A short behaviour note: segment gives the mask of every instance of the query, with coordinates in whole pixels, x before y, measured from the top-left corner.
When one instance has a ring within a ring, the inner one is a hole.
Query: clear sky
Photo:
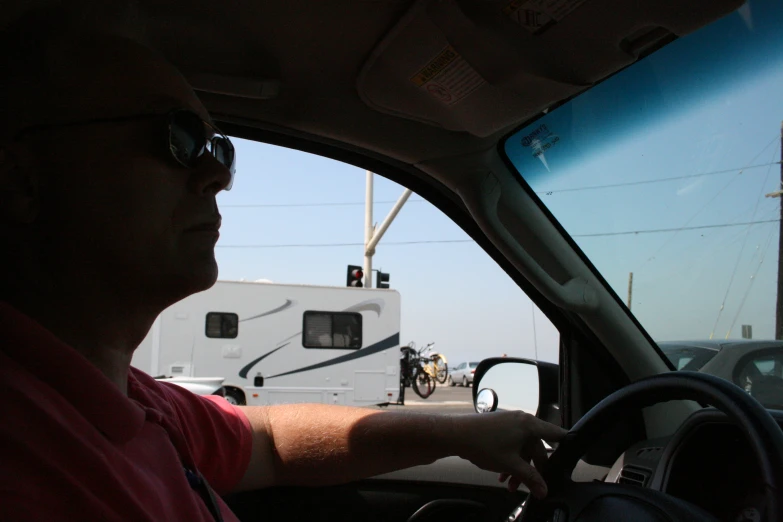
[[[783,116],[783,37],[778,29],[783,23],[779,2],[758,0],[703,31],[676,42],[552,112],[508,141],[505,149],[523,175],[625,301],[629,272],[634,272],[633,311],[656,340],[740,337],[742,324],[751,324],[754,338],[773,337],[780,201],[764,195],[780,188],[780,127]],[[239,171],[232,191],[218,196],[225,222],[217,250],[222,279],[269,279],[275,282],[343,286],[347,264],[363,264],[365,174],[360,169],[306,153],[236,139]],[[430,342],[453,363],[503,354],[557,361],[558,333],[507,275],[449,219],[414,194],[377,248],[373,266],[391,274],[391,284],[402,296],[402,341]],[[375,221],[380,223],[404,188],[375,176]],[[543,123],[548,126],[537,144],[521,145],[521,141]],[[549,141],[544,161],[530,153]],[[616,185],[597,189],[585,189],[598,185]]]

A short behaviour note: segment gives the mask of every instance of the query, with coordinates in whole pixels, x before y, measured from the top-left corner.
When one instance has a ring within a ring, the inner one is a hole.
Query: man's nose
[[[221,163],[210,153],[205,153],[200,159],[196,167],[192,173],[192,177],[196,192],[200,195],[215,195],[219,192],[226,189],[232,182],[232,176],[229,168]]]

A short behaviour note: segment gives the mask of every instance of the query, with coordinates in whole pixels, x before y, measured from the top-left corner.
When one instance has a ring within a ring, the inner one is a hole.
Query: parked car
[[[666,356],[672,363],[676,370],[698,371],[721,350],[729,341],[705,340],[707,341],[675,341],[657,342],[658,345]]]
[[[463,362],[449,372],[449,382],[450,386],[455,386],[458,384],[465,387],[472,385],[476,367],[478,366],[479,362]]]
[[[783,409],[783,341],[766,340],[713,341],[678,341],[657,343],[661,349],[677,370],[698,371],[720,377],[733,382],[744,389],[765,406],[774,409]]]

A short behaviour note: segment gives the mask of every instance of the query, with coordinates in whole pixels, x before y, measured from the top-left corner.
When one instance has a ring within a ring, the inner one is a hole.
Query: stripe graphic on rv
[[[380,317],[381,314],[385,305],[385,301],[381,299],[371,299],[358,303],[347,308],[342,311],[346,312],[350,312],[373,311]]]
[[[296,302],[286,298],[286,302],[283,305],[279,307],[263,313],[250,317],[239,320],[241,321],[239,322],[248,321],[270,315],[283,311],[291,307],[296,305]]]
[[[371,299],[353,305],[343,310],[345,312],[357,312],[368,311],[375,312],[380,317],[386,302],[380,299]],[[247,378],[247,375],[254,365],[289,344],[292,339],[301,336],[302,332],[300,331],[279,342],[284,344],[273,350],[252,361],[240,370],[239,375],[242,378]],[[292,305],[297,304],[288,299],[286,304],[274,310],[244,320],[248,320],[253,319],[281,311]],[[364,349],[355,352],[350,359],[362,357],[376,352],[365,352],[373,348],[378,345],[372,345]],[[345,361],[333,359],[319,364],[327,366]],[[307,368],[286,373],[280,375],[286,375],[314,368]],[[399,344],[399,334],[396,334],[397,344]],[[389,340],[390,338],[379,343],[379,344]],[[377,352],[386,347],[376,350]],[[330,361],[337,361],[333,363]]]
[[[239,371],[239,375],[242,379],[247,378],[247,374],[253,366],[265,358],[269,356],[291,343],[286,343],[270,351],[255,359],[245,366]]]
[[[285,376],[321,368],[353,360],[374,354],[379,352],[399,345],[400,334],[396,333],[388,338],[352,353],[338,357],[316,364],[265,378],[268,380],[277,377]]]

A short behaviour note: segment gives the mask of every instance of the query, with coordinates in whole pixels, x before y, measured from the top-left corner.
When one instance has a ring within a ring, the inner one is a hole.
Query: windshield
[[[656,341],[775,338],[778,255],[781,208],[781,125],[783,110],[783,4],[777,1],[753,0],[735,12],[694,33],[677,40],[548,113],[508,137],[502,147],[509,160]]]
[[[477,367],[479,363],[477,362],[472,362],[469,364],[470,368],[477,368]]]

